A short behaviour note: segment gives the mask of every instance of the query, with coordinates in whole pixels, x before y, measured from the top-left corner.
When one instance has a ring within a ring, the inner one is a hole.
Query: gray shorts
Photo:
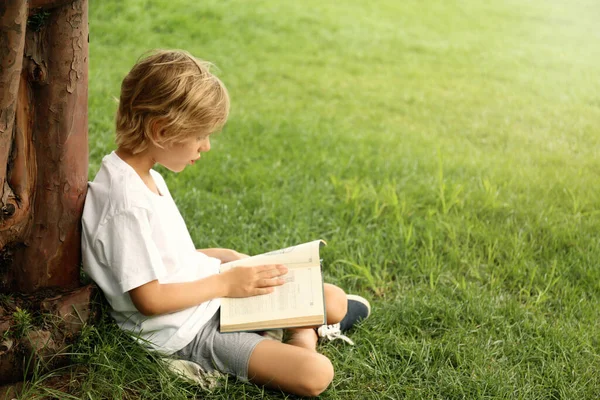
[[[186,360],[192,361],[198,364],[207,372],[211,372],[215,370],[225,373],[233,375],[242,380],[248,381],[248,366],[251,354],[257,344],[266,338],[257,333],[251,332],[244,332],[222,333],[219,331],[220,321],[220,309],[215,314],[201,329],[191,343],[174,354],[175,357]]]

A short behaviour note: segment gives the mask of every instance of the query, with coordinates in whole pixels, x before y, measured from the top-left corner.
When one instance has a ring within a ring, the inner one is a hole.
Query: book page
[[[222,298],[221,303],[222,320],[229,324],[247,323],[262,320],[272,320],[299,317],[307,315],[318,315],[323,313],[324,306],[320,266],[297,269],[291,269],[284,277],[286,284],[275,288],[274,293],[244,298]]]
[[[221,298],[221,326],[318,315],[324,315],[323,282],[319,254],[319,247],[325,243],[319,240],[306,243],[239,260],[221,265],[221,272],[239,266],[255,266],[269,264],[282,264],[288,267],[288,273],[282,276],[286,283],[274,288],[274,292],[269,294],[242,298]]]

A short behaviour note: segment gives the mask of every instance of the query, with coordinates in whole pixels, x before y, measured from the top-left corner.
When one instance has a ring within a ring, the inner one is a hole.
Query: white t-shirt
[[[188,345],[203,325],[215,314],[220,304],[218,298],[187,309],[169,314],[147,317],[138,312],[131,300],[128,291],[154,280],[163,284],[193,281],[219,273],[220,260],[206,256],[196,250],[185,223],[174,202],[162,177],[158,172],[150,170],[161,195],[157,195],[148,188],[133,168],[121,159],[114,152],[104,157],[101,167],[93,182],[89,183],[82,219],[82,250],[84,270],[102,290],[112,308],[111,313],[121,328],[141,336],[154,349],[170,355]]]

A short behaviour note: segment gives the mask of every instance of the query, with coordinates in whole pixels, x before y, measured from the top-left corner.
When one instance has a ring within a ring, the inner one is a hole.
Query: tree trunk
[[[63,289],[79,287],[80,247],[80,220],[87,184],[88,151],[87,146],[87,102],[88,46],[87,1],[43,0],[4,0],[0,6],[0,271],[0,291],[30,293],[42,288],[58,287]],[[48,11],[39,12],[35,29],[26,29],[28,14],[41,10],[33,7],[42,7]]]
[[[87,184],[88,149],[87,144],[87,103],[88,47],[87,0],[0,0],[0,292],[14,295],[0,301],[0,385],[16,381],[31,373],[34,365],[40,361],[48,368],[68,361],[68,355],[63,353],[90,315],[91,286],[80,287],[80,220]],[[28,331],[18,333],[15,314],[23,312],[51,315],[52,323],[26,327]]]

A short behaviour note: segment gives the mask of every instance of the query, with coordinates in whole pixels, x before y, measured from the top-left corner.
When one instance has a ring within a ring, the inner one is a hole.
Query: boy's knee
[[[298,375],[302,377],[300,384],[301,386],[300,390],[304,396],[317,396],[327,389],[327,388],[332,381],[334,376],[334,369],[330,360],[326,357],[318,353],[314,353],[314,356],[307,360],[301,367],[301,374]]]

